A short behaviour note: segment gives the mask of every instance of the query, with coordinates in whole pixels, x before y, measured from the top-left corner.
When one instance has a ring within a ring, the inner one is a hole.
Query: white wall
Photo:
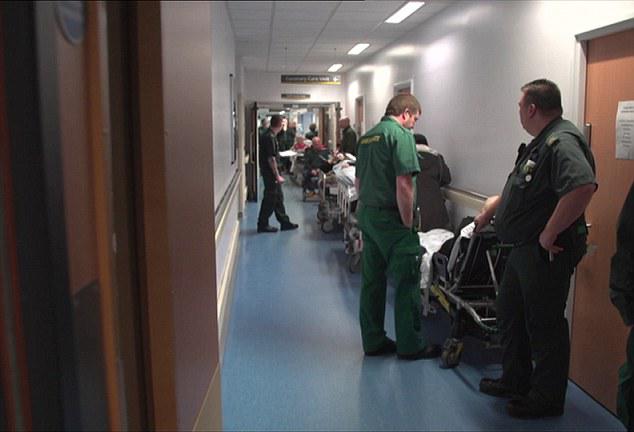
[[[250,101],[265,102],[305,103],[316,102],[340,102],[343,106],[345,103],[345,82],[340,85],[315,85],[281,84],[281,73],[270,73],[258,71],[248,70],[245,73],[245,90],[246,100]],[[281,93],[305,93],[311,95],[310,99],[295,101],[281,99]],[[323,75],[328,73],[318,73]]]
[[[231,117],[229,74],[236,75],[235,48],[234,34],[231,25],[227,9],[226,2],[214,1],[211,5],[212,35],[212,80],[213,84],[212,93],[212,100],[214,160],[214,173],[216,208],[237,168],[237,162],[232,164]],[[237,93],[239,89],[239,82],[235,80],[234,98],[237,98]]]
[[[578,82],[579,70],[576,66],[580,54],[574,35],[634,17],[634,1],[461,1],[444,10],[346,75],[346,102],[352,107],[357,96],[364,94],[366,99],[366,125],[368,129],[379,120],[391,96],[393,83],[413,78],[413,92],[422,103],[423,115],[414,129],[427,135],[431,145],[443,153],[452,171],[453,185],[487,195],[499,193],[514,161],[518,145],[531,139],[519,123],[517,109],[521,86],[534,79],[547,78],[556,82],[561,89],[565,116],[575,122],[580,118]]]
[[[241,78],[236,70],[235,40],[228,13],[226,2],[222,1],[214,1],[210,3],[211,11],[211,26],[212,58],[210,66],[212,71],[212,107],[213,129],[213,171],[215,202],[213,210],[218,209],[221,200],[228,190],[236,170],[241,169],[238,158],[232,163],[233,153],[230,95],[229,74],[234,74],[234,99],[236,100],[241,87]],[[238,222],[238,207],[236,203],[238,195],[234,194],[234,202],[229,203],[229,211],[225,223],[216,239],[216,276],[219,301],[227,299],[227,295],[223,290],[228,289],[220,283],[229,269],[231,247]],[[224,305],[218,303],[218,312]],[[218,217],[215,222],[217,227],[220,222]]]
[[[161,11],[164,121],[165,125],[165,178],[170,265],[170,283],[173,298],[175,379],[177,426],[178,430],[192,430],[219,366],[217,327],[214,283],[212,197],[212,153],[211,96],[212,78],[209,66],[212,60],[210,34],[210,4],[203,2],[161,2]],[[219,421],[220,410],[216,409]]]

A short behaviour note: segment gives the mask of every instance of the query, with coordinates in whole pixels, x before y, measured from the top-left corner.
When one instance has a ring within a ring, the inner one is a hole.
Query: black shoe
[[[552,405],[542,401],[527,396],[523,396],[511,400],[507,405],[508,412],[512,417],[521,418],[529,418],[554,417],[563,415],[564,410],[563,407]]]
[[[383,345],[379,348],[376,350],[365,352],[366,357],[367,356],[380,356],[395,353],[396,351],[396,345],[395,341],[391,340],[392,339],[387,338]]]
[[[398,354],[398,359],[409,360],[430,359],[439,357],[441,354],[441,348],[438,344],[427,345],[424,349],[412,354]]]
[[[282,224],[280,229],[282,230],[280,231],[285,231],[290,230],[297,229],[299,225],[294,223],[289,222],[289,223]]]
[[[508,385],[503,383],[501,379],[484,378],[480,381],[479,388],[480,392],[496,397],[507,398],[511,398],[519,396],[523,396],[527,394],[529,390],[517,390]]]
[[[269,225],[262,227],[258,226],[257,231],[259,233],[273,233],[278,231],[278,229]]]

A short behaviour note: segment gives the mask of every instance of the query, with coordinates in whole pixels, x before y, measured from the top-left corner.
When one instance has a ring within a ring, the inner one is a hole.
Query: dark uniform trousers
[[[414,354],[426,346],[422,334],[420,290],[420,247],[417,233],[402,224],[398,210],[370,207],[361,205],[358,212],[359,224],[363,234],[362,271],[362,288],[360,300],[360,320],[364,352],[378,350],[386,341],[384,323],[386,302],[387,276],[391,277],[396,288],[395,309],[395,325],[397,349],[398,354]]]
[[[274,179],[263,176],[264,188],[264,193],[258,218],[258,227],[262,228],[268,226],[270,217],[272,213],[275,213],[276,218],[281,225],[289,224],[290,220],[285,210],[283,193],[281,184],[277,183]]]
[[[555,406],[564,406],[569,366],[570,346],[568,324],[564,314],[570,283],[570,278],[580,255],[571,244],[561,245],[565,250],[553,256],[553,261],[549,261],[549,255],[536,240],[522,246],[514,248],[509,254],[497,299],[497,315],[503,353],[503,370],[502,381],[515,390],[522,392],[530,389],[530,396]]]
[[[627,428],[627,430],[634,430],[634,328],[630,330],[627,342],[626,353],[626,362],[620,368],[618,372],[619,382],[617,396],[617,415]]]

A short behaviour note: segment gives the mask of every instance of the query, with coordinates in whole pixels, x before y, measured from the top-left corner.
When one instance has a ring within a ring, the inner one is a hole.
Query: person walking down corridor
[[[497,237],[501,242],[513,246],[507,259],[497,298],[497,321],[502,347],[502,376],[498,379],[483,378],[480,383],[480,391],[496,397],[511,397],[506,410],[513,417],[534,417],[559,416],[563,414],[568,377],[570,350],[568,323],[564,314],[572,271],[585,253],[587,232],[584,212],[596,189],[594,160],[585,138],[572,123],[562,118],[561,94],[556,84],[543,78],[524,85],[519,103],[519,116],[522,127],[534,138],[529,145],[521,148],[514,168],[508,177],[502,195],[489,198],[480,214],[475,219],[477,232],[489,223],[494,214]]]
[[[422,332],[420,285],[420,253],[419,238],[414,226],[414,178],[420,169],[413,137],[411,130],[422,112],[420,105],[413,95],[398,95],[390,100],[384,116],[378,124],[359,140],[356,167],[355,185],[359,195],[358,220],[363,234],[362,271],[362,285],[360,303],[360,323],[363,348],[366,355],[373,356],[390,354],[396,352],[399,358],[410,360],[438,357],[440,353],[440,346],[427,344]],[[396,295],[394,308],[396,341],[387,337],[384,327],[387,283],[387,276],[392,277],[396,290]]]
[[[350,125],[350,119],[347,117],[340,119],[339,124],[342,133],[341,152],[351,154],[356,156],[357,152],[357,134],[354,129]]]
[[[296,229],[298,225],[291,222],[285,210],[282,186],[284,179],[280,174],[277,167],[278,149],[277,135],[282,128],[282,117],[278,115],[272,115],[270,122],[270,128],[264,131],[260,139],[259,154],[259,165],[264,184],[264,195],[262,201],[258,218],[257,229],[257,233],[268,233],[277,232],[278,229],[269,225],[269,219],[272,213],[274,213],[282,231]]]
[[[632,183],[619,217],[617,230],[616,251],[611,261],[610,282],[610,299],[619,312],[625,325],[630,329],[626,347],[626,361],[619,371],[619,385],[617,395],[617,414],[628,430],[634,430],[634,285],[634,183]]]
[[[317,128],[317,124],[313,123],[309,125],[309,130],[310,131],[306,132],[305,137],[306,139],[311,140],[315,137],[319,135]]]

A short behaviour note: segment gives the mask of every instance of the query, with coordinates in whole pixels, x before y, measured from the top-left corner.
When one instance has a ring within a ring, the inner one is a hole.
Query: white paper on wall
[[[634,160],[634,101],[619,101],[617,110],[616,121],[616,159],[623,159]]]

